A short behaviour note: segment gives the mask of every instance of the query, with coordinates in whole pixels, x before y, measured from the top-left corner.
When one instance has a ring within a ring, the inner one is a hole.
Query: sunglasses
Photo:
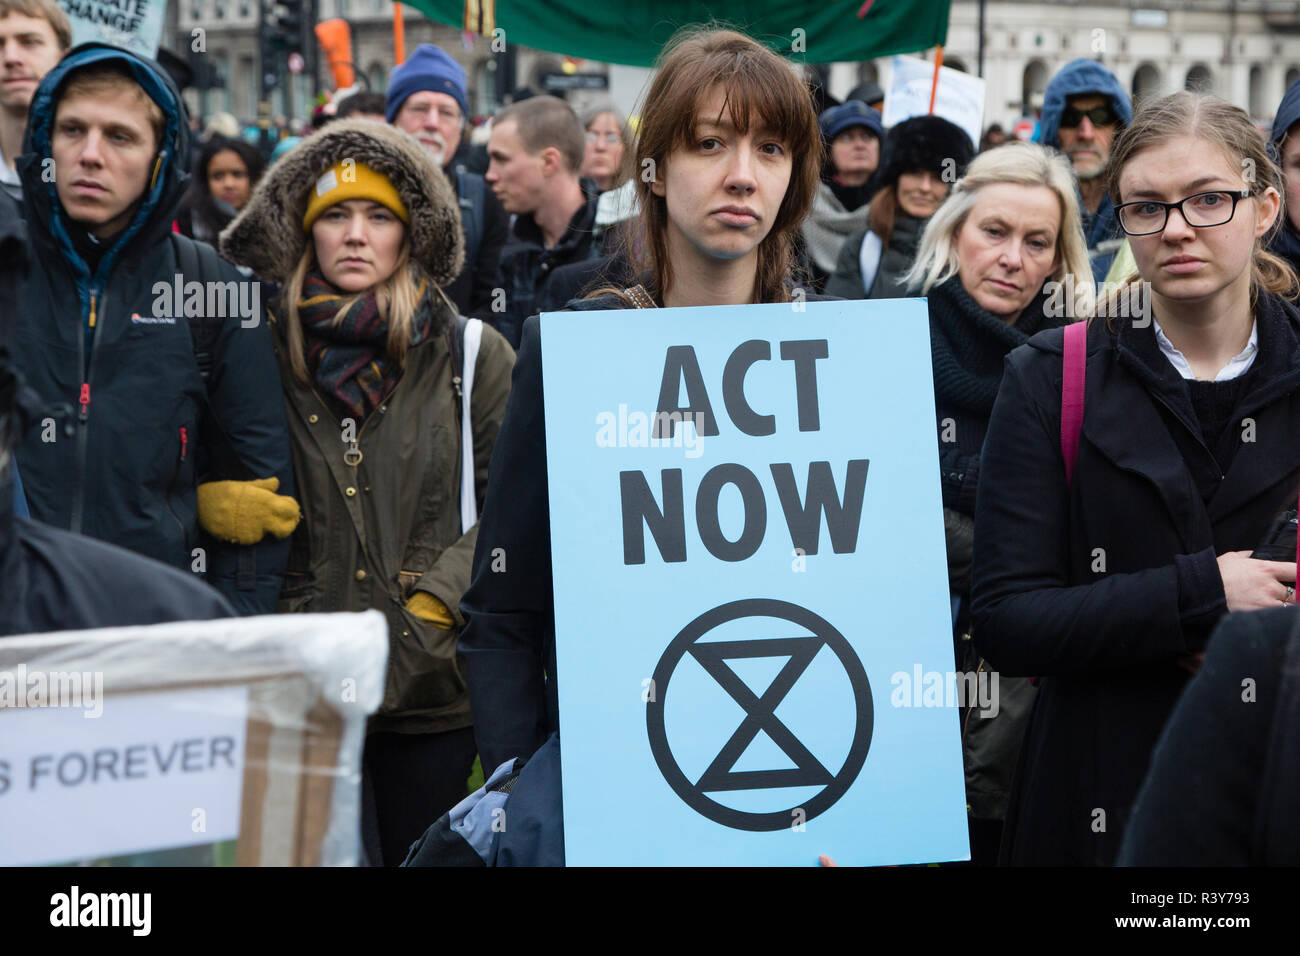
[[[1072,107],[1066,107],[1060,116],[1059,127],[1064,128],[1075,128],[1079,126],[1086,115],[1093,126],[1103,126],[1118,125],[1120,118],[1111,106],[1105,105],[1084,110]]]

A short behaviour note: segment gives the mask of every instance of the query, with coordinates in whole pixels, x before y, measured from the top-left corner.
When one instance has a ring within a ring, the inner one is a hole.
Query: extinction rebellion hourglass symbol
[[[731,828],[752,831],[773,831],[790,827],[794,811],[801,810],[806,821],[826,811],[847,792],[865,762],[873,731],[873,705],[867,674],[851,645],[838,630],[812,611],[784,601],[751,598],[722,605],[694,619],[670,642],[652,675],[657,693],[647,705],[647,728],[652,753],[665,780],[685,803],[707,818]],[[687,776],[674,755],[666,730],[665,711],[675,670],[689,656],[743,709],[745,717],[703,772]],[[840,703],[851,706],[856,721],[846,757],[830,767],[776,716],[777,710],[823,648],[830,651],[843,669],[852,700]],[[821,787],[810,797],[790,806],[760,813],[729,807],[710,794],[796,787]],[[736,771],[733,767],[762,731],[794,766],[777,769]],[[789,658],[766,689],[757,694],[727,663],[743,658]],[[757,628],[770,631],[773,619],[790,623],[799,636],[734,640],[706,640],[710,633],[726,623],[734,634],[734,621],[753,619]]]

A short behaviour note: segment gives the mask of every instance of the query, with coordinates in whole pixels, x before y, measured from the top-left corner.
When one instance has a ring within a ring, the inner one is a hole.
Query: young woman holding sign
[[[615,290],[570,305],[571,309],[702,306],[782,302],[793,299],[794,241],[817,188],[822,146],[809,93],[780,57],[744,35],[716,29],[681,35],[664,53],[644,104],[635,168],[653,170],[654,176],[637,180],[646,243],[639,289]],[[461,640],[482,763],[487,773],[511,758],[527,758],[547,742],[530,769],[543,785],[515,789],[510,829],[501,837],[502,856],[517,862],[563,862],[563,839],[559,819],[558,743],[547,738],[558,726],[555,690],[554,617],[540,339],[537,318],[526,321],[510,399],[493,460],[470,587],[461,606],[469,622]],[[530,841],[516,824],[528,791],[553,798],[553,803],[533,806],[532,815],[552,822]]]
[[[1280,511],[1294,507],[1300,468],[1300,313],[1290,302],[1297,278],[1265,245],[1281,216],[1282,181],[1247,113],[1223,101],[1182,91],[1149,105],[1117,139],[1110,158],[1109,191],[1150,299],[1150,310],[1091,320],[1084,340],[1074,340],[1074,326],[1040,333],[1009,356],[981,456],[974,539],[973,618],[975,643],[1002,673],[1042,678],[1012,791],[1001,856],[1012,864],[1112,864],[1162,726],[1224,612],[1274,607],[1294,602],[1294,540],[1272,543],[1291,555],[1286,561],[1254,559],[1251,552],[1268,542]]]

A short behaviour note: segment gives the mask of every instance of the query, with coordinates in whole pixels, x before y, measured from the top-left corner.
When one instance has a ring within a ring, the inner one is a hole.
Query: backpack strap
[[[484,220],[485,181],[482,176],[468,172],[459,165],[456,169],[458,199],[461,210],[461,220],[465,239],[466,261],[472,266],[477,260],[485,230]]]
[[[461,396],[461,501],[462,533],[466,533],[477,523],[479,516],[476,494],[474,448],[472,413],[472,395],[477,358],[481,341],[483,323],[481,319],[458,317],[457,337],[461,339],[461,362],[463,386]]]
[[[634,304],[637,309],[651,309],[656,308],[653,298],[648,294],[643,285],[639,284],[623,289],[624,293]]]
[[[171,237],[179,270],[185,281],[200,281],[207,288],[207,282],[221,282],[221,261],[215,249],[209,244],[195,241],[178,233],[172,233]],[[205,315],[190,318],[189,323],[194,353],[200,374],[206,389],[213,369],[215,343],[220,333],[224,319],[219,316]]]
[[[1071,484],[1077,457],[1083,418],[1086,377],[1086,350],[1087,322],[1079,321],[1067,325],[1064,330],[1063,375],[1060,435],[1061,449],[1064,462],[1067,485]]]

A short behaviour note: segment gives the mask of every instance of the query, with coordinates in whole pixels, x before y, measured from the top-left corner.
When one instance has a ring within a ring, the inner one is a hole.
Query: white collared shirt
[[[1252,323],[1252,331],[1246,348],[1231,360],[1220,370],[1213,381],[1218,382],[1228,381],[1237,378],[1249,370],[1258,353],[1257,321]],[[1195,375],[1184,355],[1174,347],[1163,331],[1158,321],[1152,316],[1157,342],[1161,351],[1179,373],[1184,380],[1195,380]]]

